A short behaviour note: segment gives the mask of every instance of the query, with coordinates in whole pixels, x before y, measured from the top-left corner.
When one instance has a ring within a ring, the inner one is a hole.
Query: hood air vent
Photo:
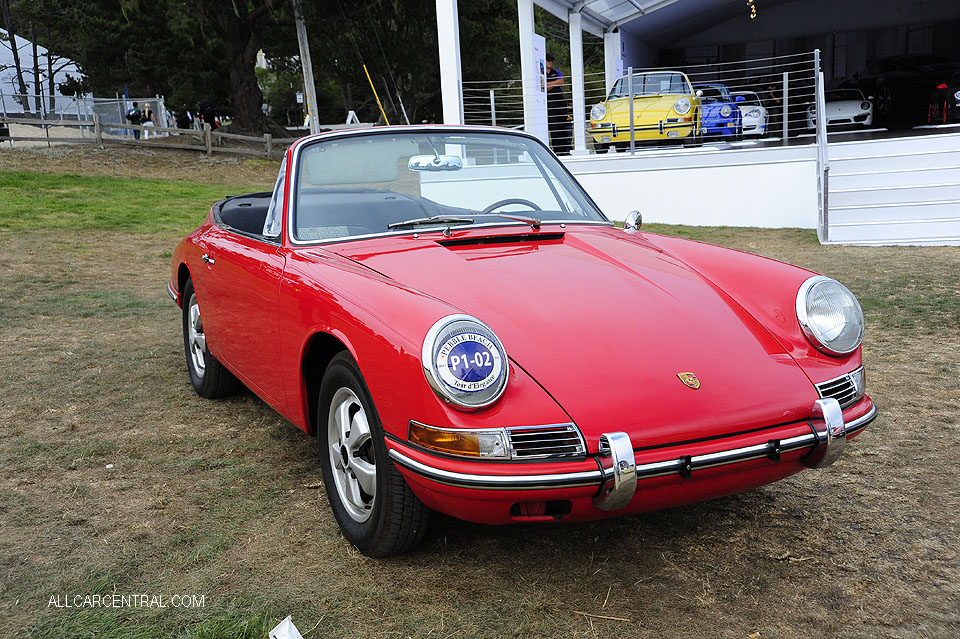
[[[559,242],[563,240],[564,233],[561,232],[557,233],[531,233],[512,235],[507,235],[472,237],[468,237],[444,240],[437,242],[446,247],[458,247],[480,245],[502,245],[506,244],[539,243]]]

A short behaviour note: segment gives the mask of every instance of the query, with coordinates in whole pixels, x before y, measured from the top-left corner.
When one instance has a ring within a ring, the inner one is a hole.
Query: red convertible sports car
[[[186,362],[193,388],[205,398],[228,395],[242,383],[316,440],[328,499],[346,538],[368,556],[388,556],[411,548],[422,539],[432,509],[474,522],[584,521],[642,512],[739,492],[835,462],[849,440],[876,417],[876,407],[864,393],[863,316],[856,298],[837,281],[783,263],[711,245],[643,232],[637,213],[628,217],[625,229],[614,227],[554,155],[533,136],[496,128],[424,126],[342,131],[303,138],[287,150],[274,191],[222,199],[174,251],[169,293],[181,308]]]

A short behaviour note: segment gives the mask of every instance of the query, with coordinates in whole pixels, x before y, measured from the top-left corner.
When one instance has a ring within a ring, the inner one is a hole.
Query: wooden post
[[[264,133],[265,146],[265,150],[266,156],[269,160],[272,144],[272,134],[268,133]]]
[[[212,155],[212,140],[211,127],[209,123],[204,122],[204,136],[206,148],[206,152],[208,156]]]
[[[97,147],[100,149],[104,149],[102,130],[100,116],[98,113],[94,112],[93,116],[94,126],[94,133]]]

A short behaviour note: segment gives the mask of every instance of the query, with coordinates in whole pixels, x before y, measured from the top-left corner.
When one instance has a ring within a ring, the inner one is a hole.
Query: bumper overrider
[[[469,489],[480,500],[496,499],[483,496],[483,491],[550,491],[556,498],[556,489],[576,489],[572,494],[592,498],[592,508],[602,511],[618,511],[628,506],[643,489],[641,481],[672,476],[690,480],[700,471],[756,460],[768,460],[775,466],[780,464],[782,457],[799,468],[755,484],[760,485],[790,474],[802,468],[823,468],[832,464],[842,455],[848,437],[854,436],[876,418],[878,410],[870,401],[868,410],[859,416],[846,423],[840,404],[833,398],[815,400],[811,420],[791,425],[786,437],[730,448],[702,443],[689,449],[693,454],[667,457],[665,450],[657,460],[657,451],[636,450],[629,436],[623,432],[605,432],[600,439],[600,454],[567,464],[576,470],[559,470],[564,464],[549,464],[549,468],[538,474],[504,474],[464,472],[440,467],[444,457],[432,456],[400,445],[399,441],[388,439],[389,456],[419,486],[433,483],[456,489]],[[642,460],[636,459],[640,451]]]

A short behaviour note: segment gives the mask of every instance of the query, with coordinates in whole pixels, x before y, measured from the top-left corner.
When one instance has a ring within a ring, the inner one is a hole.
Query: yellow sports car
[[[653,71],[633,73],[634,139],[638,142],[655,140],[684,139],[694,142],[699,140],[700,126],[700,100],[694,92],[687,76],[679,71]],[[630,124],[629,77],[623,76],[616,81],[606,101],[591,107],[589,132],[593,139],[595,149],[602,152],[614,145],[622,147],[629,145],[630,137]]]

